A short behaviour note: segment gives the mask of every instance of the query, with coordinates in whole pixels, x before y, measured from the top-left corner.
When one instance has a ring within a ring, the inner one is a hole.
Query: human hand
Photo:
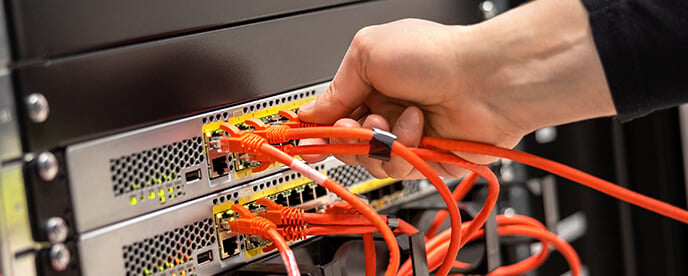
[[[313,103],[301,107],[299,111],[300,118],[305,121],[345,127],[379,128],[396,134],[399,142],[409,146],[417,146],[422,136],[428,136],[485,143],[510,148],[516,145],[524,135],[539,128],[590,118],[613,115],[615,111],[589,27],[585,9],[578,0],[535,1],[483,23],[471,26],[448,26],[422,20],[410,19],[364,28],[356,34],[328,90]],[[335,157],[350,165],[363,164],[374,177],[419,178],[423,176],[398,156],[387,163],[364,156],[341,155]],[[466,171],[452,166],[430,163],[442,176],[461,177]],[[461,153],[455,153],[466,160],[483,164],[493,161],[490,157]],[[329,139],[332,141],[316,140],[303,140],[302,144],[325,143],[356,143],[360,141],[348,139]],[[307,162],[321,161],[326,156],[302,156]]]
[[[376,128],[390,131],[398,136],[398,141],[409,146],[417,146],[423,135],[462,140],[478,141],[505,147],[513,147],[526,132],[488,104],[484,97],[482,84],[474,81],[480,78],[470,60],[465,59],[455,45],[460,44],[455,38],[465,31],[464,27],[447,26],[427,21],[411,19],[398,21],[383,25],[365,28],[357,33],[329,89],[312,104],[302,107],[299,111],[300,118],[307,121],[338,126]],[[422,176],[400,157],[393,157],[388,163],[358,155],[340,155],[336,157],[350,165],[363,164],[375,177],[416,178]],[[458,177],[464,174],[464,170],[433,164],[443,175]],[[485,157],[462,154],[464,158],[477,163],[486,163],[493,160]],[[348,139],[332,139],[331,143],[354,143],[359,141]],[[321,161],[325,156],[303,156],[309,162]],[[323,141],[306,140],[301,144],[318,143]]]

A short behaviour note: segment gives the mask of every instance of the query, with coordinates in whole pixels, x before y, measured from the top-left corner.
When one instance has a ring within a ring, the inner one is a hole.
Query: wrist
[[[481,47],[473,59],[480,63],[478,72],[484,83],[480,95],[488,107],[515,128],[528,133],[539,128],[592,118],[612,115],[616,113],[589,27],[587,11],[578,0],[562,0],[558,1],[536,1],[499,16],[493,19],[470,27],[471,37],[476,40],[470,47]]]

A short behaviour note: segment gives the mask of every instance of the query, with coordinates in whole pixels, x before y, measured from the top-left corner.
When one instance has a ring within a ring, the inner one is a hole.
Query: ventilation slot
[[[150,187],[160,186],[180,178],[180,172],[184,168],[199,164],[204,161],[203,146],[201,137],[200,136],[149,150],[110,160],[110,166],[112,178],[114,195],[118,196]]]
[[[194,251],[212,245],[215,241],[212,219],[209,218],[171,231],[166,232],[133,244],[129,245],[123,247],[126,274],[127,276],[142,275],[150,275],[170,270],[187,263],[194,264],[192,260]]]
[[[269,99],[261,100],[249,105],[245,105],[242,110],[244,114],[275,106],[275,105],[284,104],[292,101],[299,100],[313,96],[316,94],[316,90],[310,90],[308,91],[302,91],[298,93],[294,92],[285,94],[278,97],[274,97]],[[216,121],[226,121],[230,117],[227,111],[215,113],[201,119],[203,124]]]
[[[344,165],[335,168],[328,171],[328,177],[329,177],[338,183],[346,187],[361,183],[374,178],[367,172],[363,166],[354,166]]]

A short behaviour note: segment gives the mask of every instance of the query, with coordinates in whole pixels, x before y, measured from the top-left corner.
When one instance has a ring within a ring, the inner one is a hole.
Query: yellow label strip
[[[237,124],[243,122],[248,119],[253,118],[259,118],[266,117],[271,115],[276,114],[281,110],[287,109],[292,110],[298,108],[302,105],[311,101],[315,100],[317,98],[314,96],[299,100],[286,103],[278,105],[268,108],[259,110],[236,117],[231,117],[228,121],[233,124]]]
[[[399,181],[399,180],[394,179],[390,178],[386,178],[384,179],[376,179],[365,182],[354,186],[349,189],[352,193],[358,194],[365,193],[372,190],[382,187],[394,182]]]
[[[255,201],[255,200],[285,191],[300,186],[313,182],[313,181],[306,177],[302,177],[267,189],[266,189],[253,193],[247,196],[240,197],[238,200],[238,203],[243,205],[244,204]],[[214,214],[220,213],[230,209],[232,205],[237,202],[231,201],[223,203],[213,206],[212,210]],[[327,173],[323,169],[322,173]]]

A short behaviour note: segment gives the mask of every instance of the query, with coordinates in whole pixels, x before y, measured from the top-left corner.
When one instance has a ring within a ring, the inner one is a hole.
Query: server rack
[[[232,166],[249,166],[227,156],[221,160],[206,151],[205,127],[217,121],[272,116],[278,108],[294,109],[324,91],[355,32],[364,26],[410,17],[423,18],[447,24],[467,24],[480,21],[484,15],[479,1],[409,0],[353,1],[349,0],[227,1],[214,0],[191,4],[187,1],[96,1],[72,0],[57,2],[7,0],[0,18],[0,162],[0,274],[9,275],[205,275],[225,272],[264,256],[262,244],[244,237],[227,237],[220,233],[215,216],[225,202],[247,200],[258,195],[280,197],[315,209],[333,199],[284,167],[277,166],[256,174]],[[375,197],[373,204],[383,209],[430,193],[428,184],[373,179],[364,170],[329,160],[315,166],[360,193]]]

